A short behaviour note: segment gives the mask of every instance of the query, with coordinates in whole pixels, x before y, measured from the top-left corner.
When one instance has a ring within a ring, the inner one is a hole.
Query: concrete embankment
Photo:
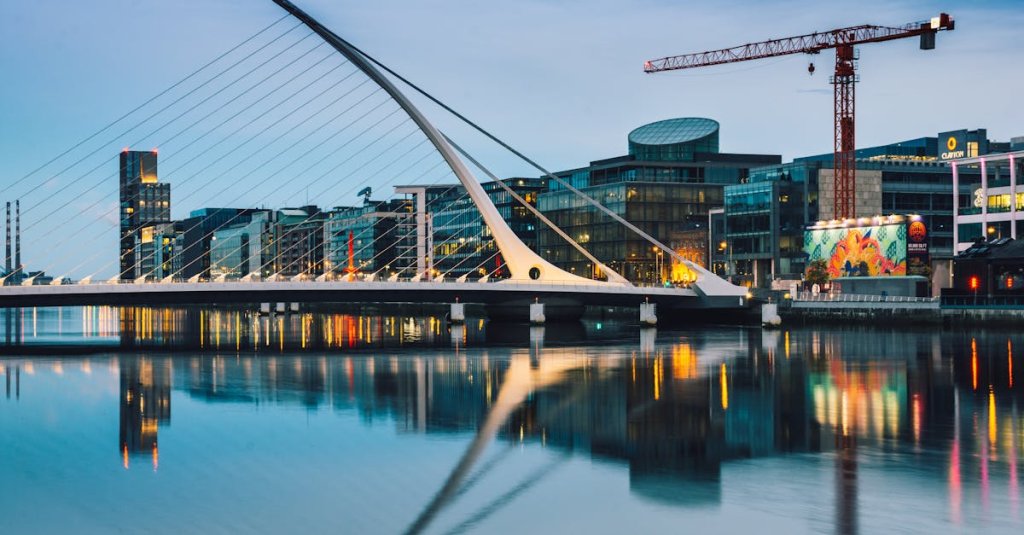
[[[822,302],[795,301],[786,306],[779,307],[779,311],[784,323],[841,323],[845,324],[872,323],[891,325],[896,324],[941,325],[944,319],[937,302]]]
[[[937,301],[900,302],[892,301],[870,302],[814,301],[795,301],[778,307],[784,324],[804,324],[823,323],[897,325],[932,325],[954,327],[983,326],[990,327],[1019,327],[1024,325],[1024,309],[1014,308],[941,307]]]

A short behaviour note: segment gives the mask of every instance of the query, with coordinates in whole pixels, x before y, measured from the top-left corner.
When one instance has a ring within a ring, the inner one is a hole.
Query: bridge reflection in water
[[[277,404],[360,412],[367,421],[393,421],[400,432],[473,434],[461,458],[451,458],[451,472],[408,524],[409,532],[419,532],[461,499],[502,460],[501,453],[485,457],[489,443],[527,444],[624,463],[633,495],[664,505],[686,507],[718,504],[722,499],[722,468],[730,462],[798,453],[826,456],[835,464],[833,524],[839,532],[855,532],[861,517],[858,474],[863,452],[909,452],[918,483],[945,488],[952,522],[959,522],[966,508],[977,514],[977,501],[1005,495],[1016,508],[1024,422],[1020,413],[1019,372],[1014,369],[1014,348],[1024,348],[1024,336],[986,332],[974,337],[945,334],[795,330],[775,333],[737,329],[689,333],[663,333],[656,344],[653,331],[641,332],[641,343],[610,345],[600,351],[588,346],[552,347],[544,339],[551,326],[526,331],[520,348],[505,349],[465,348],[486,339],[473,325],[442,338],[455,349],[327,354],[264,354],[146,355],[113,357],[108,365],[120,371],[119,454],[126,469],[140,460],[156,469],[159,463],[158,430],[170,422],[173,392],[214,403]],[[413,329],[404,329],[402,320],[317,318],[313,329],[305,315],[295,315],[291,329],[314,331],[316,339],[336,343],[333,329],[342,329],[341,347],[351,332],[400,338],[418,332],[420,342],[430,345],[449,329],[426,317]],[[478,524],[554,473],[562,456],[508,484],[508,492],[490,497],[484,506],[465,514],[460,529]],[[32,358],[1,360],[11,400],[11,377],[18,375],[24,392],[26,368],[34,374],[68,363],[62,360]],[[217,321],[204,311],[201,323],[242,324],[245,318],[226,314]],[[107,365],[105,357],[77,360],[75,366]],[[237,341],[221,341],[229,351]]]

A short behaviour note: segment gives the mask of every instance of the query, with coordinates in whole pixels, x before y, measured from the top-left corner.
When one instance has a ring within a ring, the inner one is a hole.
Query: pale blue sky
[[[591,160],[625,154],[627,132],[640,125],[673,116],[705,116],[720,121],[722,151],[783,154],[784,159],[831,151],[832,103],[828,77],[833,56],[827,52],[816,58],[817,75],[807,76],[807,57],[796,56],[684,72],[644,75],[643,60],[864,23],[901,24],[949,11],[957,21],[957,30],[939,35],[936,51],[920,51],[914,39],[862,47],[857,90],[857,146],[870,146],[960,128],[988,128],[990,137],[1001,141],[1024,133],[1019,107],[1022,78],[1019,67],[1024,47],[1019,37],[1024,21],[1024,2],[902,2],[869,0],[857,3],[802,1],[767,2],[567,1],[482,2],[469,0],[353,2],[298,0],[298,4],[337,32],[418,83],[553,170],[581,166]],[[94,0],[87,2],[39,0],[0,3],[0,156],[0,189],[283,14],[270,0]],[[82,239],[60,251],[47,250],[44,237],[61,233],[60,218],[39,221],[25,236],[26,264],[56,272],[69,268]],[[536,174],[426,106],[425,111],[501,175]],[[36,192],[22,202],[39,206],[25,217],[27,223],[62,204],[59,194]],[[176,218],[207,203],[191,200],[174,205]],[[91,247],[116,249],[114,233]],[[78,168],[52,182],[51,192],[74,177]],[[97,200],[108,213],[116,203],[116,196]],[[74,204],[64,214],[74,216]]]

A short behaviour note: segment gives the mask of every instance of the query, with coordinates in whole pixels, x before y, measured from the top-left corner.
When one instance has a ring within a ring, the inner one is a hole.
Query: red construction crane
[[[834,214],[836,220],[855,216],[855,188],[854,83],[860,80],[855,73],[858,56],[855,45],[920,36],[920,48],[925,51],[935,47],[935,34],[941,30],[954,30],[954,20],[947,14],[943,13],[931,20],[911,23],[897,27],[863,25],[798,36],[753,43],[731,48],[645,61],[644,70],[649,73],[710,66],[800,53],[815,54],[827,49],[836,49],[835,72],[829,81],[834,87]],[[812,63],[808,70],[813,73],[814,68]]]

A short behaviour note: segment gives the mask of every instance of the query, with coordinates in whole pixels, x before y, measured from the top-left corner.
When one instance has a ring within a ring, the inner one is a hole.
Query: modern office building
[[[144,227],[137,236],[134,249],[136,278],[144,277],[148,280],[162,280],[168,277],[181,278],[182,258],[181,252],[184,241],[184,233],[180,222],[169,222]]]
[[[414,230],[408,232],[416,238],[408,242],[408,251],[400,251],[400,258],[415,258],[415,270],[402,276],[412,276],[418,273],[430,273],[434,276],[453,278],[464,276],[497,278],[508,277],[508,272],[503,268],[504,262],[491,233],[465,189],[460,185],[433,185],[429,186],[396,186],[396,193],[406,194],[413,216],[409,221]],[[539,222],[533,212],[521,204],[497,180],[481,183],[484,190],[502,217],[517,236],[530,247],[536,247]],[[538,196],[544,188],[545,179],[515,177],[501,180],[506,187],[529,204],[536,206]]]
[[[750,184],[726,187],[726,237],[724,247],[712,247],[713,262],[727,265],[726,273],[738,282],[767,288],[773,279],[801,277],[807,266],[803,252],[804,227],[832,219],[834,206],[832,153],[798,158],[788,164],[751,169]],[[1009,145],[988,140],[986,129],[946,131],[935,137],[926,137],[856,150],[857,218],[894,215],[918,215],[926,228],[935,291],[949,284],[953,247],[953,182],[951,170],[946,162],[963,154],[983,154]],[[957,187],[962,206],[971,194],[971,187],[962,181]],[[980,176],[980,170],[965,167],[964,177]]]
[[[1020,215],[1024,209],[1024,191],[1019,190],[1018,183],[1023,169],[1024,149],[1016,151],[957,159],[949,162],[953,182],[959,186],[960,195],[949,199],[955,208],[956,218],[954,229],[954,242],[958,253],[971,247],[974,242],[981,238],[996,240],[1000,238],[1013,238],[1024,237],[1024,216]]]
[[[296,208],[285,208],[277,211],[276,217],[272,226],[273,270],[271,274],[281,277],[294,277],[299,276],[314,278],[324,273],[324,222],[327,215],[316,206],[308,205]]]
[[[183,243],[181,249],[181,276],[186,279],[197,277],[203,280],[211,279],[210,247],[215,233],[230,226],[247,224],[250,220],[253,213],[259,211],[255,209],[221,208],[204,208],[190,212],[190,217],[180,222],[183,234]]]
[[[262,277],[270,274],[272,255],[272,250],[270,241],[273,212],[268,210],[261,210],[250,214],[248,222],[229,226],[215,231],[210,243],[210,275],[212,279],[240,279],[251,275]]]
[[[750,183],[725,187],[724,228],[724,239],[716,243],[714,255],[717,264],[728,266],[720,274],[733,277],[736,282],[765,287],[767,282],[782,274],[802,273],[805,269],[805,256],[803,252],[803,227],[818,219],[817,178],[820,167],[820,162],[795,162],[781,165],[751,169]]]
[[[413,217],[411,203],[404,199],[377,201],[367,199],[361,206],[334,208],[326,217],[324,233],[325,245],[325,270],[333,279],[350,273],[386,277],[414,263],[415,258],[400,258],[400,251],[408,251],[415,241],[415,236],[410,234],[411,227],[407,221]],[[351,267],[350,262],[350,243],[351,247]]]
[[[709,210],[723,206],[725,186],[746,183],[752,168],[780,164],[781,157],[776,155],[720,153],[719,148],[719,123],[703,118],[676,118],[641,126],[628,134],[628,155],[590,162],[590,166],[553,173],[556,177],[594,198],[663,243],[677,243],[677,254],[707,263]],[[557,180],[549,180],[547,190],[539,195],[538,206],[545,216],[612,269],[634,282],[686,281],[693,275],[681,265],[675,265],[646,241],[568,190]],[[573,247],[550,229],[540,228],[537,251],[557,266],[585,277],[596,276],[594,266]]]
[[[145,259],[149,264],[151,259],[137,254],[136,249],[141,246],[152,248],[152,239],[155,226],[170,223],[170,185],[158,182],[157,151],[131,151],[126,149],[120,153],[119,162],[120,232],[119,278],[126,280],[133,280],[153,270],[144,268],[139,263]]]

